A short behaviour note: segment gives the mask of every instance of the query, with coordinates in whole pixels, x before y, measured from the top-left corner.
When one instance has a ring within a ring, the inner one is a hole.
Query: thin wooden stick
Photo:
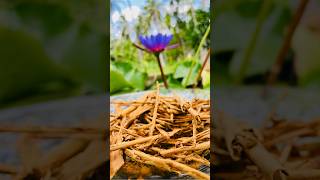
[[[13,175],[17,173],[17,168],[13,166],[8,165],[0,164],[0,174],[9,174]]]
[[[155,128],[157,115],[157,112],[159,104],[159,92],[160,94],[159,89],[159,85],[157,81],[157,86],[156,97],[156,101],[153,113],[152,122],[152,126],[150,127],[150,131],[149,136],[153,136],[153,132]]]
[[[90,145],[82,152],[77,156],[76,156],[69,160],[60,167],[54,172],[56,175],[57,179],[82,179],[87,176],[98,167],[106,163],[107,159],[105,152],[106,150],[105,142],[100,140],[98,140],[90,143]]]
[[[289,142],[285,147],[281,153],[280,157],[280,161],[283,165],[288,159],[288,158],[290,155],[292,148],[293,147],[292,142]]]
[[[197,126],[197,119],[198,119],[200,118],[198,112],[191,107],[188,109],[188,111],[193,117],[192,121],[193,129],[193,143],[194,147],[196,145],[196,141],[197,129],[196,130]]]
[[[289,171],[289,179],[292,180],[311,179],[316,180],[316,179],[320,179],[320,169],[293,169]]]
[[[127,150],[125,151],[129,153],[127,154],[132,154],[140,157],[141,158],[145,159],[148,164],[156,166],[160,168],[162,168],[164,167],[160,165],[166,165],[164,166],[170,169],[171,168],[176,169],[193,177],[197,179],[210,179],[210,176],[200,171],[190,167],[184,164],[180,163],[177,162],[170,159],[165,159],[158,157],[152,156],[142,152],[141,151],[125,149]]]
[[[271,146],[277,143],[282,142],[293,139],[300,136],[307,135],[311,135],[315,133],[312,129],[308,128],[302,128],[304,129],[300,129],[296,131],[290,132],[286,134],[284,134],[271,140],[264,143],[267,147]]]
[[[147,137],[141,138],[131,141],[123,142],[119,144],[111,145],[110,147],[110,151],[115,151],[115,150],[127,148],[134,145],[139,144],[150,141],[150,140],[155,139],[162,137],[161,133],[160,135],[156,135]]]
[[[258,138],[259,136],[252,130],[254,129],[243,125],[241,128],[240,122],[235,119],[228,116],[228,118],[221,112],[219,113],[222,115],[218,116],[222,119],[219,119],[220,125],[226,133],[224,137],[230,139],[226,142],[231,144],[227,145],[231,148],[227,149],[232,151],[236,147],[240,147],[240,150],[245,152],[249,158],[255,163],[266,176],[273,179],[277,178],[283,180],[285,179],[288,174],[286,170],[278,160],[268,151],[266,149],[261,143]],[[237,156],[235,160],[239,160],[241,158]]]
[[[69,127],[51,127],[41,126],[21,125],[16,126],[12,125],[0,125],[0,132],[13,133],[34,133],[53,134],[55,133],[60,134],[72,134],[76,133],[99,134],[105,134],[107,130],[103,128],[92,128],[85,126],[73,127],[67,128]]]
[[[190,151],[205,150],[210,148],[210,142],[209,141],[199,144],[195,145],[197,146],[186,146],[179,148],[164,150],[160,152],[162,156],[168,156],[168,155],[181,152]]]

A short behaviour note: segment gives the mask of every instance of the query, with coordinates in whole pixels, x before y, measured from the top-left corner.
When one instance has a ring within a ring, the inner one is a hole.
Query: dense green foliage
[[[161,4],[157,1],[149,1],[144,8],[143,14],[138,18],[138,22],[135,27],[130,29],[130,25],[124,20],[121,22],[123,23],[121,36],[120,38],[111,40],[110,63],[110,90],[111,94],[138,90],[152,89],[156,81],[161,82],[160,71],[156,60],[154,56],[141,51],[134,47],[129,37],[132,29],[135,32],[134,35],[147,33],[151,26],[153,21],[157,21],[157,23],[169,28],[174,37],[170,44],[180,43],[182,45],[175,49],[162,52],[162,62],[164,67],[164,71],[170,88],[183,88],[190,87],[196,84],[196,79],[201,67],[203,59],[199,56],[195,56],[197,50],[199,46],[203,57],[210,45],[210,35],[204,37],[210,23],[210,13],[199,9],[192,8],[184,15],[190,17],[187,19],[183,19],[184,17],[179,16],[177,11],[172,13],[166,12],[161,16],[159,11]],[[204,88],[210,88],[210,74],[208,69],[202,73],[201,81],[197,86]],[[186,83],[187,75],[191,68],[191,72],[188,83]],[[203,36],[205,39],[204,44],[199,44]],[[139,43],[138,40],[134,42]]]

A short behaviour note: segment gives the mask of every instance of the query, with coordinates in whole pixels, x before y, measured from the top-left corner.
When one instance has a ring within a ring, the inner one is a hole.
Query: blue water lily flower
[[[173,37],[173,35],[170,35],[158,33],[159,34],[149,36],[145,36],[139,35],[139,38],[142,44],[145,48],[151,52],[155,53],[159,53],[163,51],[168,45],[172,39]]]
[[[137,48],[146,52],[154,54],[157,60],[160,70],[163,81],[166,88],[168,89],[168,86],[163,69],[161,64],[160,57],[160,53],[165,50],[173,49],[179,46],[179,44],[168,46],[173,37],[173,35],[169,34],[165,34],[159,33],[155,35],[145,36],[139,35],[139,37],[140,41],[145,48],[141,47],[133,42],[132,44]]]

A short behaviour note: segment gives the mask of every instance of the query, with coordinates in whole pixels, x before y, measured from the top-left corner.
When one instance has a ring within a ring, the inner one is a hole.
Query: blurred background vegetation
[[[289,24],[300,0],[215,0],[213,6],[213,12],[209,13],[209,0],[112,0],[110,6],[110,50],[106,48],[109,31],[105,4],[104,0],[89,1],[85,0],[71,0],[67,1],[55,0],[48,1],[36,0],[2,0],[0,4],[0,107],[5,107],[70,96],[106,93],[107,79],[110,77],[110,90],[111,94],[151,89],[157,80],[161,81],[159,69],[156,60],[150,55],[138,50],[131,45],[132,41],[138,43],[137,34],[147,34],[155,24],[161,27],[166,27],[175,35],[171,43],[182,43],[179,48],[164,52],[162,58],[170,88],[191,88],[195,83],[195,77],[198,72],[210,45],[212,46],[211,70],[215,85],[228,85],[237,83],[241,85],[254,84],[260,85],[265,83],[271,68],[275,62],[277,55],[282,44]],[[309,4],[299,25],[295,31],[290,50],[286,57],[276,82],[277,85],[301,87],[319,86],[320,76],[320,8],[319,0],[310,0]],[[197,85],[201,88],[210,88],[210,68],[209,63],[202,74],[201,80]],[[200,47],[199,57],[195,57],[199,44],[207,29],[211,20],[213,26],[211,40],[206,36],[204,45]],[[136,19],[124,14],[126,8],[138,6],[140,9]],[[110,76],[107,77],[106,55],[110,51]],[[192,63],[194,63],[189,83],[184,84],[186,75],[189,71]],[[264,2],[270,3],[264,6]],[[253,44],[252,39],[257,40]]]
[[[0,2],[0,80],[1,84],[0,93],[0,106],[5,107],[17,105],[26,104],[69,96],[73,96],[89,94],[100,94],[106,92],[106,44],[107,40],[106,21],[106,12],[105,1],[101,0],[90,1],[84,0],[70,0],[66,1],[56,0],[49,1],[35,0],[4,0]]]
[[[162,63],[164,67],[164,71],[170,88],[188,88],[196,84],[196,78],[204,59],[210,45],[210,33],[205,37],[205,33],[210,25],[209,0],[119,0],[111,0],[111,7],[110,58],[110,93],[113,94],[143,90],[152,89],[156,81],[161,82],[160,71],[156,59],[151,55],[140,51],[132,45],[133,42],[140,43],[137,37],[139,34],[146,35],[156,29],[161,32],[162,28],[170,31],[174,36],[171,44],[181,43],[181,46],[173,50],[165,51],[162,54]],[[210,66],[208,63],[202,74],[198,87],[205,88],[210,88]],[[185,81],[191,68],[191,73],[189,81]],[[200,42],[203,38],[204,40],[201,46]],[[199,51],[198,56],[196,53],[199,47]]]
[[[213,18],[213,35],[212,39],[213,49],[212,63],[214,64],[212,71],[215,85],[229,85],[233,84],[242,85],[262,85],[267,83],[267,79],[276,60],[291,22],[301,0],[230,0],[226,1],[222,0],[216,0],[214,5]],[[276,79],[275,85],[279,86],[294,87],[320,87],[320,24],[320,3],[316,0],[310,0],[305,10],[302,18],[298,26],[294,32],[289,51],[284,59],[283,63],[280,68],[280,72]]]

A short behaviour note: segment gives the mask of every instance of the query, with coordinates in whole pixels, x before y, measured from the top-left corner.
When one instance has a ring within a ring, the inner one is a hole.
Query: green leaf
[[[203,71],[202,74],[202,82],[203,88],[207,88],[210,87],[210,72],[208,71]]]
[[[71,16],[66,8],[60,4],[51,3],[45,2],[19,2],[14,8],[18,15],[23,20],[21,21],[29,26],[36,26],[35,29],[42,29],[41,33],[45,31],[46,35],[55,35],[62,32],[68,28],[71,24],[72,20]]]
[[[251,63],[249,66],[245,75],[248,76],[263,73],[270,69],[275,60],[280,47],[281,47],[282,38],[278,36],[274,35],[271,34],[264,38],[260,38],[257,44],[251,58]],[[234,55],[230,65],[230,71],[231,75],[236,76],[238,71],[239,71],[240,64],[244,53],[244,50],[240,50],[242,51],[237,51]]]
[[[145,84],[144,84],[147,78],[147,74],[142,71],[140,71],[132,65],[132,62],[118,61],[114,62],[112,62],[112,65],[123,75],[130,86],[131,87],[135,89],[142,90],[145,88]]]
[[[0,80],[1,84],[0,93],[0,101],[3,101],[14,98],[21,98],[27,96],[31,96],[49,92],[59,92],[69,90],[71,90],[75,85],[69,75],[49,58],[40,42],[24,32],[10,29],[0,26]]]
[[[113,65],[117,67],[117,69],[121,71],[122,72],[128,72],[132,70],[133,68],[132,64],[130,62],[126,61],[116,61],[111,63],[113,64]]]
[[[241,2],[236,4],[235,7],[235,11],[241,15],[243,17],[256,17],[261,9],[262,3],[264,1],[258,0],[242,0]]]
[[[66,48],[66,51],[62,59],[61,64],[65,66],[66,68],[77,80],[79,82],[91,90],[99,92],[104,92],[106,88],[106,70],[105,47],[106,49],[105,42],[105,36],[101,34],[94,33],[90,33],[84,34],[79,33],[68,48]]]
[[[273,0],[276,6],[279,6],[290,7],[290,5],[289,0]]]
[[[262,74],[268,71],[272,66],[272,65],[276,59],[279,50],[282,44],[283,40],[283,33],[286,27],[290,20],[291,13],[287,7],[275,7],[263,26],[262,31],[253,50],[252,57],[251,55],[250,63],[247,68],[247,72],[244,74],[247,76],[258,74]],[[236,51],[231,62],[230,69],[230,74],[235,77],[239,71],[240,65],[244,55],[244,49],[240,49],[239,51]]]
[[[187,74],[188,74],[190,67],[192,63],[193,62],[189,60],[187,61],[183,61],[179,64],[178,64],[175,72],[173,78],[177,79],[179,78],[183,78],[182,83],[183,84],[185,83]],[[201,65],[198,61],[194,66],[191,72],[190,78],[188,84],[186,84],[186,86],[194,84],[196,81],[197,76],[199,71],[201,67]]]
[[[182,82],[178,80],[173,77],[173,75],[169,75],[167,79],[167,81],[169,85],[169,86],[172,90],[173,88],[177,89],[181,89],[184,88],[181,83]]]
[[[127,72],[125,76],[127,81],[130,83],[131,87],[134,87],[135,89],[142,90],[145,88],[145,82],[147,78],[147,75],[144,73],[137,71],[139,70],[133,69],[132,70]]]
[[[202,64],[198,63],[193,67],[190,77],[189,82],[186,84],[186,79],[187,81],[186,77],[183,79],[182,84],[185,84],[187,86],[191,85],[196,83],[196,79],[199,71],[200,71],[201,67],[201,65]]]
[[[315,85],[319,86],[320,80],[320,39],[319,33],[315,32],[313,32],[305,26],[299,26],[295,33],[295,35],[292,42],[295,53],[296,71],[298,75],[299,84],[306,86]]]
[[[185,77],[187,74],[192,63],[192,61],[181,61],[177,66],[173,77],[176,79]]]
[[[246,18],[240,16],[234,12],[228,12],[222,14],[215,19],[213,23],[214,24],[213,39],[213,47],[214,51],[218,53],[219,52],[233,50],[241,49],[246,43],[250,37],[254,29],[255,23],[254,19]]]
[[[128,87],[130,87],[130,83],[126,80],[123,74],[116,69],[111,66],[110,67],[110,93],[112,94],[119,91],[124,89]]]

